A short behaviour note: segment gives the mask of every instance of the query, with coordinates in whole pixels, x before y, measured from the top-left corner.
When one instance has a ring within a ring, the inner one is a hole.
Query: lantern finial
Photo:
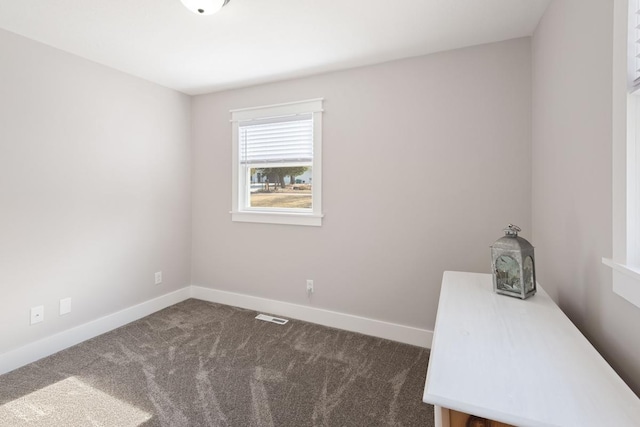
[[[507,228],[503,229],[503,232],[504,230],[506,236],[511,236],[516,237],[521,230],[521,228],[516,225],[512,224],[508,224]]]

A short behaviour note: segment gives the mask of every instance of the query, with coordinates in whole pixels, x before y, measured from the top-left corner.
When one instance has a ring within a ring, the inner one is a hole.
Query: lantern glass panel
[[[523,264],[523,270],[525,290],[528,293],[534,289],[533,268],[534,269],[533,265],[533,261],[531,257],[527,256]]]
[[[496,284],[497,288],[504,291],[520,293],[521,292],[520,267],[517,261],[511,257],[506,255],[501,255],[496,260],[495,264],[496,272]]]

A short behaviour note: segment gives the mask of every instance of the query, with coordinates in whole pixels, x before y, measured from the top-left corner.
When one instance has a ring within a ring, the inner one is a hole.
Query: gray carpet
[[[285,325],[278,325],[254,319],[256,312],[190,299],[120,328],[0,377],[0,426],[24,426],[242,426],[433,426],[433,407],[421,402],[429,350],[294,320]]]

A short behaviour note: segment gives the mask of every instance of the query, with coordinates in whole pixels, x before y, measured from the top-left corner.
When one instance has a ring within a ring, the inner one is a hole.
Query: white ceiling
[[[60,49],[188,94],[196,94],[371,64],[462,47],[531,35],[550,0],[233,0],[218,13],[210,16],[199,16],[189,11],[177,0],[0,0],[0,27]]]

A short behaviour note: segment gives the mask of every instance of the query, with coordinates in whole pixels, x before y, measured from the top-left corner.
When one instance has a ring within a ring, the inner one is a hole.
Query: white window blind
[[[630,93],[640,89],[640,0],[629,0],[629,28],[628,51],[628,84]]]
[[[310,164],[313,160],[313,115],[310,113],[291,116],[239,122],[240,164],[255,166],[262,165],[287,164]]]

